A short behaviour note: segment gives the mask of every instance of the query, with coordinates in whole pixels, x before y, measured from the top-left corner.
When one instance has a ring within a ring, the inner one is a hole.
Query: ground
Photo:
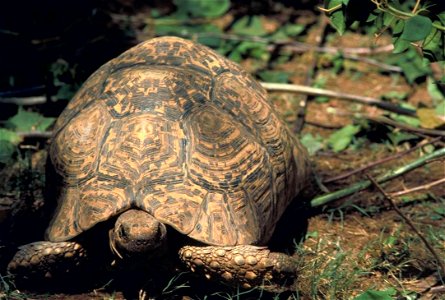
[[[370,188],[309,211],[306,235],[303,239],[290,238],[286,247],[292,251],[299,264],[299,276],[291,290],[280,294],[282,299],[352,299],[368,290],[384,291],[401,299],[439,299],[445,295],[432,292],[430,288],[443,284],[438,275],[438,266],[433,255],[421,239],[376,188]],[[47,215],[44,194],[44,164],[47,150],[32,153],[32,163],[21,160],[1,171],[1,177],[5,183],[0,192],[0,230],[9,234],[0,240],[0,288],[0,298],[22,299],[29,296],[35,299],[122,299],[130,297],[112,282],[103,286],[64,292],[35,293],[15,287],[5,273],[5,266],[18,245],[39,239],[47,223]],[[324,88],[364,96],[386,95],[390,92],[408,93],[407,102],[417,106],[419,102],[428,107],[432,105],[425,83],[416,86],[408,84],[402,76],[379,71],[377,67],[361,62],[347,62],[340,73],[335,73],[328,67],[333,61],[323,56],[318,59],[317,78],[326,78]],[[445,257],[445,213],[444,208],[445,189],[443,184],[419,192],[396,198],[396,203],[406,217],[410,219],[441,258]],[[322,181],[403,151],[414,146],[408,141],[395,146],[380,142],[376,137],[366,136],[358,148],[351,147],[339,154],[325,148],[311,156],[317,176]],[[305,116],[306,123],[300,136],[310,133],[326,140],[334,130],[354,122],[353,114],[360,113],[370,116],[380,116],[384,111],[371,106],[335,99],[324,102],[312,100],[308,104]],[[269,299],[272,295],[251,291],[233,290],[217,284],[202,288],[207,282],[186,274],[180,276],[168,286],[163,297],[167,299],[195,299],[216,298]],[[444,163],[443,159],[428,164],[382,185],[386,192],[395,192],[425,184],[444,177]],[[326,184],[329,191],[338,190],[366,178],[366,173],[376,176],[414,160],[422,153],[418,150],[354,175]],[[290,83],[303,84],[315,53],[306,53],[294,57],[286,63],[271,67],[276,70],[290,72]],[[295,112],[300,98],[294,94],[273,92],[270,97],[279,112],[293,129],[297,118]],[[368,35],[348,33],[327,43],[339,47],[369,47],[376,44]],[[241,64],[250,72],[255,68],[251,60],[244,60]],[[278,233],[286,231],[289,220],[278,226]],[[383,45],[389,42],[388,38],[383,37],[376,42]],[[306,41],[316,43],[310,32]],[[134,291],[131,295],[136,296],[138,291]]]

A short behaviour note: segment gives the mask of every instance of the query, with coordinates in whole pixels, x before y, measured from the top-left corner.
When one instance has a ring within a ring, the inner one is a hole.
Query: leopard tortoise
[[[52,269],[64,264],[77,267],[88,253],[78,236],[111,219],[116,221],[98,239],[109,239],[110,249],[116,259],[159,252],[166,245],[167,230],[173,230],[195,242],[180,246],[179,257],[192,270],[221,281],[246,287],[275,282],[296,276],[295,259],[283,253],[270,251],[267,246],[277,222],[289,204],[304,188],[311,174],[307,154],[268,102],[266,93],[259,83],[237,65],[207,47],[176,37],[160,37],[141,43],[100,67],[84,84],[57,120],[49,152],[49,164],[59,178],[56,209],[46,233],[46,240],[22,246],[7,267],[11,273],[21,275],[38,271],[48,276]]]

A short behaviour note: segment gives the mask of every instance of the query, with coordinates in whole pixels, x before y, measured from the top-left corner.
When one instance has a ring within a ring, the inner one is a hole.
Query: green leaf
[[[316,88],[325,88],[326,83],[327,81],[327,77],[320,76],[316,78],[312,86]],[[329,97],[325,96],[316,96],[314,100],[318,103],[325,103],[329,101],[330,99]]]
[[[432,29],[432,20],[427,17],[419,15],[416,15],[406,20],[403,32],[400,38],[413,42],[423,40],[429,35]]]
[[[408,92],[396,91],[391,91],[382,95],[381,98],[385,100],[394,100],[392,99],[399,100],[403,100],[407,99],[408,95],[409,95]]]
[[[356,134],[360,131],[361,127],[356,125],[347,125],[341,129],[331,134],[328,140],[328,144],[335,152],[339,152],[345,149],[350,145],[355,134]]]
[[[404,115],[400,115],[395,113],[391,113],[390,116],[390,118],[396,121],[407,124],[414,127],[419,127],[420,125],[421,124],[419,119],[415,117],[406,116]],[[414,107],[406,105],[402,105],[402,107],[411,108],[411,109]]]
[[[45,117],[38,113],[26,111],[20,108],[17,114],[9,119],[6,123],[6,127],[14,129],[16,131],[44,131],[52,125],[56,118]]]
[[[401,38],[403,31],[405,23],[403,20],[397,20],[393,29],[393,40],[394,48],[393,53],[401,53],[403,52],[410,47],[410,42],[405,40]]]
[[[384,26],[388,26],[392,25],[392,24],[396,19],[397,18],[393,15],[388,13],[385,13],[384,16],[383,20],[383,24]]]
[[[263,81],[281,83],[287,83],[290,75],[290,73],[282,71],[275,71],[265,70],[267,71],[262,71],[258,73],[258,75]]]
[[[318,151],[324,148],[323,140],[320,135],[314,136],[310,133],[306,133],[300,140],[303,145],[308,151],[310,155],[313,155]]]
[[[326,9],[330,9],[336,7],[340,5],[341,7],[330,14],[329,17],[331,21],[331,25],[335,28],[340,35],[341,35],[345,32],[346,26],[346,21],[345,14],[343,10],[346,2],[346,4],[350,1],[334,0],[327,0],[329,1],[325,1],[325,7]]]
[[[305,30],[306,26],[301,24],[285,24],[285,25],[281,27],[270,36],[270,40],[273,41],[277,41],[284,40],[297,37],[299,35]]]
[[[431,78],[429,77],[427,80],[427,89],[428,93],[432,99],[433,101],[433,103],[437,103],[439,101],[445,100],[445,95],[439,88],[438,83]],[[445,62],[443,67],[445,68]]]
[[[232,32],[236,34],[243,35],[263,36],[264,35],[268,33],[265,29],[260,17],[258,16],[244,16],[234,23],[231,29]]]
[[[384,291],[368,290],[358,296],[353,299],[355,300],[394,300],[393,296],[397,295],[396,294],[396,290],[394,288],[390,288]]]
[[[175,0],[172,2],[176,5],[178,14],[181,15],[193,17],[200,17],[213,18],[221,16],[226,13],[230,6],[230,0],[179,0]]]
[[[182,22],[174,18],[176,16],[168,16],[168,17],[156,19],[155,22],[155,33],[160,36],[167,35],[185,36],[189,36],[195,33],[221,33],[221,30],[213,24],[202,24],[190,25],[182,24]],[[221,40],[220,37],[216,39]]]
[[[445,11],[442,11],[442,12],[437,15],[437,16],[440,21],[442,25],[445,25]]]
[[[231,45],[229,50],[232,50],[228,56],[233,61],[240,62],[244,56],[250,56],[262,61],[266,61],[270,59],[270,54],[267,49],[267,45],[263,43],[254,42],[250,41],[242,41],[237,46]]]
[[[442,101],[435,109],[436,113],[441,116],[445,116],[445,101]]]
[[[393,145],[397,145],[396,146],[405,141],[413,140],[418,139],[418,136],[410,133],[406,133],[401,131],[395,131],[387,134],[388,137]]]
[[[17,149],[17,145],[21,142],[22,138],[15,133],[15,132],[4,128],[0,128],[0,162],[2,163],[6,163],[10,161],[12,156]]]
[[[422,59],[418,54],[413,47],[409,47],[408,51],[402,54],[395,54],[390,57],[386,61],[387,63],[396,65],[402,68],[403,73],[410,84],[419,78],[426,76],[431,74],[431,68],[427,65],[426,65]]]
[[[423,44],[423,53],[426,58],[430,61],[441,61],[445,60],[445,33],[435,28],[431,32],[425,40]]]

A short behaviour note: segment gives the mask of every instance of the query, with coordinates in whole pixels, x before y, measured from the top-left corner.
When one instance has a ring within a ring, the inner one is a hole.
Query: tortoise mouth
[[[166,227],[152,216],[146,212],[141,210],[130,210],[121,214],[116,221],[114,228],[110,230],[109,234],[111,250],[120,258],[145,255],[148,256],[157,252],[166,244]]]

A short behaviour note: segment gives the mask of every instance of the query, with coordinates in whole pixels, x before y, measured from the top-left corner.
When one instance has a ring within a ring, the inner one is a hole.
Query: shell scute
[[[160,221],[201,242],[217,245],[263,244],[268,241],[278,220],[288,205],[303,187],[309,173],[308,157],[268,102],[266,92],[255,80],[238,66],[208,48],[179,38],[162,37],[139,44],[103,66],[88,79],[59,118],[50,152],[53,166],[62,179],[57,211],[47,233],[50,240],[59,241],[67,240],[103,221],[132,207],[147,211]]]

